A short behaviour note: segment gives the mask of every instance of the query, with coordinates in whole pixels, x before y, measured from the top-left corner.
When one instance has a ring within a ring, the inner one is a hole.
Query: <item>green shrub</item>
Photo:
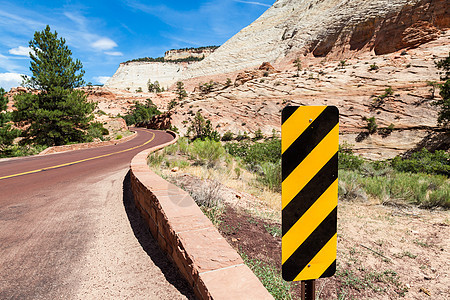
[[[213,141],[208,139],[204,140],[200,140],[198,139],[191,143],[189,147],[189,151],[192,158],[203,164],[207,164],[209,166],[213,166],[217,164],[220,160],[222,158],[225,156],[226,152],[220,142]]]
[[[264,136],[260,128],[256,131],[255,131],[254,135],[255,135],[253,139],[253,140],[257,141],[255,140],[260,140],[264,138]]]
[[[410,158],[404,159],[397,157],[394,158],[391,163],[392,166],[395,170],[403,172],[421,173],[434,174],[440,174],[450,176],[450,154],[442,150],[438,150],[434,153],[430,153],[427,149],[423,148],[421,150],[412,154]]]
[[[441,175],[415,174],[399,172],[394,172],[380,176],[369,176],[359,171],[353,171],[341,170],[339,173],[339,194],[340,198],[348,199],[357,198],[366,198],[366,194],[383,202],[399,202],[417,205],[421,207],[428,208],[439,206],[446,208],[450,208],[450,199],[448,196],[450,192],[450,184],[447,178]]]
[[[150,154],[147,160],[148,165],[156,167],[161,165],[164,160],[165,156],[165,154],[160,151],[159,152],[155,152]]]
[[[378,126],[376,123],[376,121],[375,117],[368,118],[364,117],[364,119],[367,123],[366,128],[369,132],[369,134],[373,134],[376,133]]]
[[[256,143],[252,144],[248,141],[245,141],[237,143],[229,143],[225,145],[226,151],[233,156],[241,158],[247,164],[254,166],[266,162],[277,163],[281,158],[281,139],[271,139],[260,143]]]
[[[345,143],[339,146],[338,159],[338,163],[339,169],[350,170],[360,170],[362,164],[363,164],[364,160],[358,156],[357,156],[353,154],[353,150],[351,149],[349,144]]]
[[[223,141],[231,141],[233,139],[234,135],[231,131],[227,131],[226,134],[225,132],[221,139]]]
[[[136,102],[127,115],[123,116],[125,120],[127,125],[134,125],[138,123],[151,120],[153,116],[161,114],[161,113],[158,109],[149,98],[145,104],[141,104],[138,102]]]
[[[97,138],[103,140],[103,136],[105,135],[109,135],[109,133],[108,129],[104,128],[102,123],[98,122],[93,122],[89,125],[88,132],[88,141],[92,141],[92,139]]]
[[[181,137],[177,142],[178,151],[180,151],[180,153],[184,155],[188,154],[189,148],[189,140],[185,137]]]
[[[119,140],[123,138],[124,137],[120,134],[116,136],[116,140]]]
[[[441,189],[433,191],[429,194],[429,198],[425,201],[421,205],[426,208],[437,207],[443,207],[447,209],[450,209],[450,186],[447,182]]]
[[[282,180],[281,171],[281,160],[278,161],[274,163],[270,162],[264,162],[260,165],[261,167],[261,172],[258,178],[259,181],[271,190],[279,192],[281,191],[281,184]]]
[[[371,64],[369,67],[369,71],[378,70],[379,68],[379,66],[375,63]]]
[[[243,134],[242,134],[239,132],[235,139],[238,141],[248,140],[249,138],[249,137],[246,131],[245,130]],[[243,127],[245,125],[244,123]]]

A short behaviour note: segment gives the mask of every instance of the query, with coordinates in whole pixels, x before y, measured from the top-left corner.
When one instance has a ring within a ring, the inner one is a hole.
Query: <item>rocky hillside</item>
[[[151,78],[170,84],[176,81],[228,73],[233,76],[233,72],[259,66],[263,62],[269,62],[279,69],[283,70],[290,67],[293,60],[300,56],[324,57],[341,59],[355,57],[364,52],[372,52],[378,55],[391,53],[403,49],[415,47],[438,38],[443,30],[450,26],[450,6],[448,0],[379,0],[375,1],[355,0],[278,0],[257,20],[234,36],[212,54],[201,61],[177,70],[164,70],[165,77],[160,80],[161,72],[154,72],[154,66],[141,64],[122,66],[106,86],[122,89],[126,88],[120,78],[128,78],[132,89],[137,87],[135,83],[144,77]]]
[[[390,158],[424,145],[431,149],[448,149],[450,144],[450,133],[436,126],[437,108],[431,104],[440,96],[435,84],[440,81],[435,62],[449,55],[450,35],[450,4],[448,0],[394,0],[362,1],[358,0],[338,1],[334,0],[308,1],[279,0],[257,20],[228,41],[213,53],[200,62],[189,65],[179,66],[171,80],[182,80],[191,94],[177,107],[172,120],[182,133],[186,132],[190,120],[198,110],[210,120],[220,133],[230,131],[236,134],[247,132],[250,136],[260,128],[265,135],[271,135],[274,129],[279,135],[281,109],[287,105],[336,105],[341,112],[340,124],[341,142],[349,142],[359,154],[373,159]],[[163,110],[175,95],[170,93],[138,95],[152,99]],[[125,74],[140,69],[139,77],[149,78],[145,66],[131,67],[123,72],[122,81],[129,86],[136,83]],[[369,135],[367,127],[377,125],[378,131]],[[293,61],[300,58],[301,71],[297,71]],[[162,70],[161,76],[173,76],[171,72]],[[271,62],[258,70],[263,61]],[[207,89],[199,89],[206,83],[211,86]],[[367,120],[372,118],[374,123],[370,126]]]

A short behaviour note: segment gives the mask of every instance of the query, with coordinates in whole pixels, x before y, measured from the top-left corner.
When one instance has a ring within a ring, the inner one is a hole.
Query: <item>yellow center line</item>
[[[47,167],[39,169],[29,171],[0,177],[0,180],[19,176],[29,174],[37,173],[43,171],[54,169],[56,168],[68,166],[96,159],[110,156],[130,151],[136,149],[145,145],[149,143],[155,138],[155,134],[151,132],[152,136],[153,135],[151,139],[140,145],[134,147],[119,151],[111,153],[93,157],[76,161],[57,165]]]

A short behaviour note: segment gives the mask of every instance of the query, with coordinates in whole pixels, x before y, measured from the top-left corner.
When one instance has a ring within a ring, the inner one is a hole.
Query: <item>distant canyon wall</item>
[[[180,66],[163,67],[155,63],[144,64],[132,63],[125,66],[121,65],[116,73],[106,85],[115,88],[123,88],[127,85],[133,89],[150,78],[166,85],[171,85],[177,81],[234,72],[259,66],[263,62],[269,62],[281,69],[290,69],[295,58],[309,56],[342,59],[355,56],[362,51],[379,55],[415,47],[438,38],[442,30],[450,28],[450,0],[379,0],[375,1],[357,0],[278,0],[265,13],[249,26],[243,29],[202,61]],[[178,53],[169,54],[175,57]]]

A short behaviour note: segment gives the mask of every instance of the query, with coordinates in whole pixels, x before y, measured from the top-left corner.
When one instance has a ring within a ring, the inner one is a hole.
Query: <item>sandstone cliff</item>
[[[283,68],[299,56],[312,55],[316,57],[332,56],[339,58],[353,57],[362,51],[372,51],[376,54],[386,54],[402,49],[414,47],[437,38],[441,29],[450,27],[450,2],[446,0],[380,0],[376,1],[354,0],[279,0],[257,20],[230,39],[213,54],[201,62],[192,66],[182,73],[182,79],[231,72],[257,66],[266,61],[273,63],[277,68]]]
[[[263,62],[270,62],[280,69],[290,68],[293,60],[300,56],[331,57],[342,59],[354,57],[363,52],[372,52],[378,55],[391,53],[401,49],[413,48],[440,37],[441,30],[450,27],[450,7],[449,0],[379,0],[375,1],[355,0],[278,0],[257,20],[234,36],[218,49],[201,61],[181,68],[170,68],[148,65],[135,64],[121,65],[118,71],[106,85],[110,87],[124,89],[124,82],[128,81],[133,90],[143,83],[142,77],[151,78],[169,85],[179,80],[186,80],[194,78],[229,73],[259,66]]]

